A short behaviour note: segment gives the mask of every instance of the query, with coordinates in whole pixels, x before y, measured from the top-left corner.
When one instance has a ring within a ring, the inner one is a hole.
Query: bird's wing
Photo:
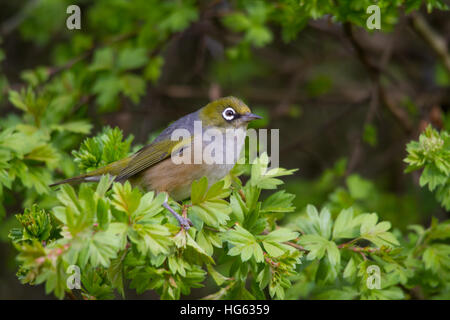
[[[115,181],[123,181],[146,169],[171,156],[173,152],[177,152],[182,150],[186,146],[190,145],[192,140],[189,137],[180,141],[165,140],[156,142],[144,147],[136,153],[126,167],[116,176]]]

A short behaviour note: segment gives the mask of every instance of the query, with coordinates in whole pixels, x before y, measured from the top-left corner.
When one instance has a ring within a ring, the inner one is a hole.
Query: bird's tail
[[[49,185],[49,187],[53,187],[59,185],[68,183],[69,184],[74,184],[89,181],[98,181],[98,176],[90,176],[86,174],[85,174],[62,180]]]
[[[74,177],[59,181],[48,186],[51,187],[59,185],[68,183],[73,184],[84,182],[95,181],[99,181],[102,175],[109,174],[113,176],[117,176],[122,169],[128,164],[132,157],[128,157],[109,164],[103,167],[93,171]]]

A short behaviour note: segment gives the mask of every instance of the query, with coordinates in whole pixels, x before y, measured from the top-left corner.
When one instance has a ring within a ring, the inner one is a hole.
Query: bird
[[[149,144],[143,147],[132,155],[109,164],[96,170],[51,184],[51,187],[67,183],[75,183],[99,181],[102,175],[109,174],[114,181],[123,183],[128,180],[133,187],[137,186],[147,191],[164,192],[166,196],[163,206],[175,217],[181,227],[187,230],[193,225],[189,219],[178,214],[168,203],[169,196],[176,201],[181,201],[190,197],[191,185],[194,181],[206,176],[209,186],[225,177],[236,163],[244,146],[248,123],[261,117],[251,112],[250,108],[240,99],[232,96],[218,98],[196,111],[182,117],[171,124],[165,129]],[[206,159],[202,158],[206,151]],[[197,130],[200,125],[201,133]],[[201,158],[199,162],[197,158]]]

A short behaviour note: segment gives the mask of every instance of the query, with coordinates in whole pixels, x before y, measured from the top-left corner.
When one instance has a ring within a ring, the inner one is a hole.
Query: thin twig
[[[29,15],[38,5],[40,1],[38,0],[30,0],[30,1],[21,7],[24,8],[3,23],[0,28],[0,35],[5,36],[12,32],[13,31],[18,27],[27,19]]]
[[[401,109],[390,99],[381,83],[381,68],[372,62],[367,55],[364,49],[360,44],[353,33],[352,26],[350,23],[344,23],[344,32],[352,45],[355,51],[358,58],[363,65],[366,69],[370,78],[374,84],[377,89],[380,101],[385,107],[394,117],[404,130],[406,134],[410,134],[413,130],[413,126],[409,117],[405,111]]]
[[[66,294],[71,300],[78,300],[78,299],[74,294],[72,291],[67,291]]]
[[[450,74],[450,55],[448,51],[446,42],[445,38],[440,35],[431,27],[423,16],[419,12],[415,12],[410,15],[410,21],[411,25],[414,30],[431,48],[440,59],[442,63]]]
[[[302,246],[291,242],[284,242],[284,244],[286,244],[295,248],[299,250],[300,251],[308,252],[310,251],[306,249]]]
[[[365,120],[362,126],[361,131],[358,135],[351,154],[350,158],[345,175],[346,176],[353,172],[360,160],[362,156],[364,145],[363,147],[362,139],[366,126],[372,123],[375,114],[378,107],[378,99],[379,97],[376,88],[372,85],[372,97],[366,116]]]

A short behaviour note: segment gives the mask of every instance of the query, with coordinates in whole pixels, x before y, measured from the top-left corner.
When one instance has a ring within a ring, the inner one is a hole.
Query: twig
[[[280,150],[281,153],[288,152],[292,153],[292,150],[296,150],[300,146],[304,144],[308,141],[310,141],[322,134],[324,130],[328,128],[334,124],[339,123],[339,120],[344,117],[349,113],[354,110],[352,105],[347,107],[340,113],[324,122],[320,127],[308,134],[302,135],[299,139],[288,145],[287,145]]]
[[[447,49],[446,39],[444,38],[436,32],[433,29],[428,23],[424,17],[418,12],[415,12],[410,15],[410,21],[411,25],[414,30],[431,48],[440,59],[446,69],[450,74],[450,55]]]
[[[228,291],[229,290],[234,286],[236,282],[235,282],[233,278],[232,280],[226,287],[222,288],[217,292],[206,296],[200,299],[203,300],[218,300],[224,296]]]
[[[300,251],[308,252],[310,251],[306,249],[302,246],[291,242],[284,242],[284,244],[286,244],[295,248],[299,250]]]
[[[78,300],[78,299],[74,294],[72,291],[67,291],[66,294],[71,300]]]
[[[355,242],[359,240],[359,238],[354,238],[356,239],[353,239],[345,243],[338,245],[338,248],[341,249],[347,247],[348,247]]]
[[[0,31],[0,35],[5,36],[12,32],[13,31],[22,24],[29,15],[33,10],[38,5],[40,1],[38,0],[30,0],[29,2],[24,5],[22,11],[21,9],[18,13],[7,20],[1,25]]]
[[[220,230],[214,228],[206,225],[204,225],[203,228],[214,232],[220,232]]]
[[[243,191],[241,190],[243,189],[239,189],[238,191],[240,196],[245,203],[246,201],[246,197]]]
[[[294,70],[294,72],[292,76],[285,94],[283,98],[277,106],[273,112],[277,115],[284,115],[289,113],[289,108],[293,101],[298,90],[298,86],[301,81],[303,78],[303,74],[301,71],[306,66],[300,65],[297,70]]]
[[[272,267],[274,268],[278,268],[280,264],[279,262],[276,262],[266,255],[268,254],[264,252],[264,258],[267,264],[268,263],[272,269]]]
[[[355,144],[352,152],[350,158],[345,175],[348,176],[356,167],[361,158],[361,153],[362,155],[363,149],[362,136],[364,135],[364,131],[367,125],[371,124],[373,120],[375,114],[378,107],[378,97],[379,99],[378,93],[375,87],[373,85],[372,90],[372,97],[369,108],[367,112],[366,117],[361,129],[361,133],[357,136]]]
[[[304,96],[301,92],[297,91],[291,98],[292,103],[310,103],[314,102],[318,104],[332,104],[339,105],[351,103],[352,104],[356,104],[367,99],[367,92],[360,92],[355,96],[355,90],[341,91],[338,95],[331,95],[312,100],[312,99]],[[196,86],[182,85],[169,85],[157,87],[155,91],[157,94],[177,99],[203,99],[210,94],[210,88],[201,88]],[[286,89],[251,87],[253,88],[241,88],[240,94],[250,100],[254,101],[270,103],[279,103],[286,95]],[[223,91],[222,95],[230,94],[230,92]]]
[[[364,261],[367,261],[368,260],[366,256],[363,252],[359,251],[360,255],[362,256]]]
[[[396,120],[402,127],[406,134],[410,134],[413,130],[413,126],[409,117],[402,109],[398,108],[396,104],[390,99],[381,83],[380,77],[381,75],[381,68],[372,62],[368,57],[365,51],[358,41],[354,35],[351,24],[347,22],[344,25],[344,31],[346,35],[353,47],[359,60],[363,64],[367,71],[370,78],[374,84],[377,89],[378,94],[381,102],[389,112],[393,115]]]
[[[47,81],[52,77],[57,74],[65,70],[67,70],[77,63],[91,56],[96,50],[128,39],[132,37],[138,33],[139,28],[135,28],[137,29],[128,33],[120,35],[102,44],[94,46],[86,51],[82,54],[70,60],[62,66],[51,68],[49,68],[49,76]]]

